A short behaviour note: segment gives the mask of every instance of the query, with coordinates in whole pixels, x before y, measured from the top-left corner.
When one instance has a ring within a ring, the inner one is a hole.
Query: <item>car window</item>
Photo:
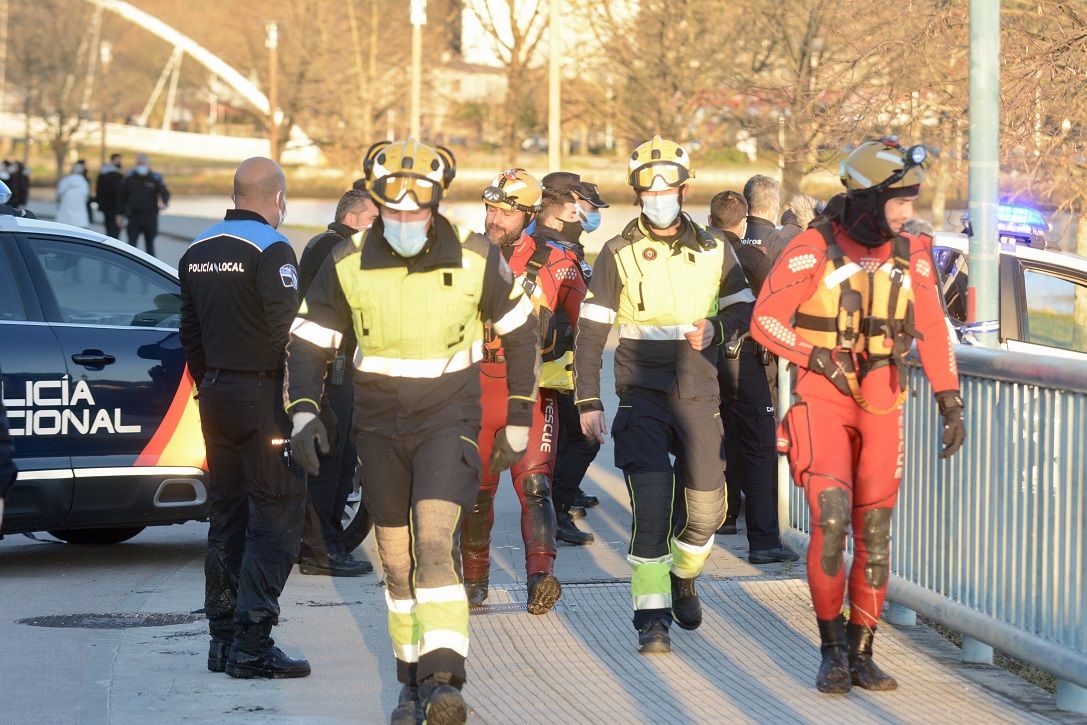
[[[954,321],[960,324],[965,323],[967,316],[966,293],[969,271],[966,256],[956,250],[948,248],[935,248],[933,254],[940,280],[948,316]]]
[[[0,322],[7,321],[23,321],[27,320],[26,310],[17,284],[12,266],[5,254],[4,250],[0,247]]]
[[[1083,284],[1035,269],[1025,268],[1023,274],[1025,290],[1027,325],[1027,342],[1087,353],[1087,287]]]
[[[124,254],[104,246],[56,239],[32,238],[29,244],[39,263],[44,277],[57,303],[59,317],[56,321],[70,324],[178,328],[180,311],[179,289],[176,282]]]

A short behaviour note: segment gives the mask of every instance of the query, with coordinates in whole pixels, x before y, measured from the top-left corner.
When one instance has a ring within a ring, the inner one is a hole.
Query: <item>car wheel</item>
[[[360,488],[354,488],[348,497],[341,522],[344,533],[343,541],[347,552],[352,552],[359,547],[372,528],[372,521],[369,513],[362,499]]]
[[[91,545],[117,544],[129,540],[145,529],[142,525],[138,527],[92,529],[72,529],[52,530],[48,532],[53,536],[70,544]]]

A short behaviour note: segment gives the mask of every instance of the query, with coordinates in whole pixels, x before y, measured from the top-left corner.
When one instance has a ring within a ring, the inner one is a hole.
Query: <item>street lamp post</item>
[[[277,62],[278,30],[277,23],[269,21],[266,25],[266,46],[269,51],[269,81],[268,86],[269,140],[270,146],[269,155],[274,161],[279,161],[278,144],[277,99]]]
[[[104,165],[106,160],[108,97],[106,93],[106,84],[108,77],[109,66],[112,59],[112,49],[110,41],[101,41],[99,48],[102,79],[99,85],[100,91],[100,167]]]
[[[409,110],[410,132],[412,137],[418,139],[420,135],[421,74],[422,40],[422,27],[426,22],[426,0],[411,0],[410,17],[412,28],[411,82],[410,91],[410,105]]]
[[[549,27],[549,58],[548,109],[548,167],[550,171],[558,171],[561,167],[562,148],[561,119],[561,87],[560,68],[561,36],[559,0],[550,0]]]

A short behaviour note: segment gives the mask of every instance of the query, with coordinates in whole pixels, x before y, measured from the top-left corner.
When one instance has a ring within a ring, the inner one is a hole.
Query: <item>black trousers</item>
[[[307,500],[306,515],[301,544],[301,555],[306,558],[323,558],[345,551],[343,538],[342,517],[352,485],[356,464],[356,448],[351,434],[354,400],[353,389],[354,385],[349,366],[342,382],[339,386],[326,381],[325,396],[337,419],[338,444],[328,457],[320,457],[320,471],[318,475],[307,477]]]
[[[157,234],[158,226],[158,215],[147,217],[129,217],[127,220],[127,240],[133,247],[138,247],[138,240],[140,235],[143,235],[147,253],[154,256],[154,241]]]
[[[725,429],[726,480],[728,491],[728,519],[733,520],[738,515],[741,491],[745,500],[744,509],[750,551],[778,548],[780,544],[775,502],[776,484],[775,424],[774,408],[765,370],[751,346],[745,343],[739,356],[733,359],[722,356],[718,361],[721,396],[721,416]]]
[[[120,235],[120,228],[117,222],[118,209],[114,208],[105,208],[100,205],[100,209],[103,213],[105,230],[106,235],[110,237],[119,239]]]
[[[599,452],[600,444],[594,439],[585,437],[581,431],[579,413],[571,393],[558,393],[557,399],[559,426],[556,460],[552,485],[552,498],[556,507],[573,505],[582,481],[589,466]]]
[[[282,442],[289,439],[290,426],[282,403],[282,380],[273,374],[263,377],[209,370],[200,385],[200,415],[207,451],[209,474],[210,523],[205,561],[205,608],[212,637],[232,641],[236,625],[276,623],[280,609],[277,601],[298,554],[305,504],[305,482],[300,468],[288,462]]]

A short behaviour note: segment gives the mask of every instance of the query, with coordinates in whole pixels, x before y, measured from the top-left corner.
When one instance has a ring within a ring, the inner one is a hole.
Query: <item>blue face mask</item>
[[[581,204],[577,204],[576,209],[578,217],[581,222],[582,227],[586,233],[590,233],[594,231],[600,226],[601,220],[601,214],[598,209],[593,208],[586,212],[582,209]]]
[[[149,172],[149,166],[143,165],[139,165],[135,167],[136,173],[140,175],[147,175]]]
[[[389,219],[384,219],[384,237],[395,252],[399,255],[406,258],[416,256],[427,243],[427,226],[430,219],[425,219],[418,221],[400,221]]]
[[[641,197],[642,211],[654,228],[665,229],[671,226],[679,216],[681,209],[678,192],[670,194],[651,196],[645,196]]]

